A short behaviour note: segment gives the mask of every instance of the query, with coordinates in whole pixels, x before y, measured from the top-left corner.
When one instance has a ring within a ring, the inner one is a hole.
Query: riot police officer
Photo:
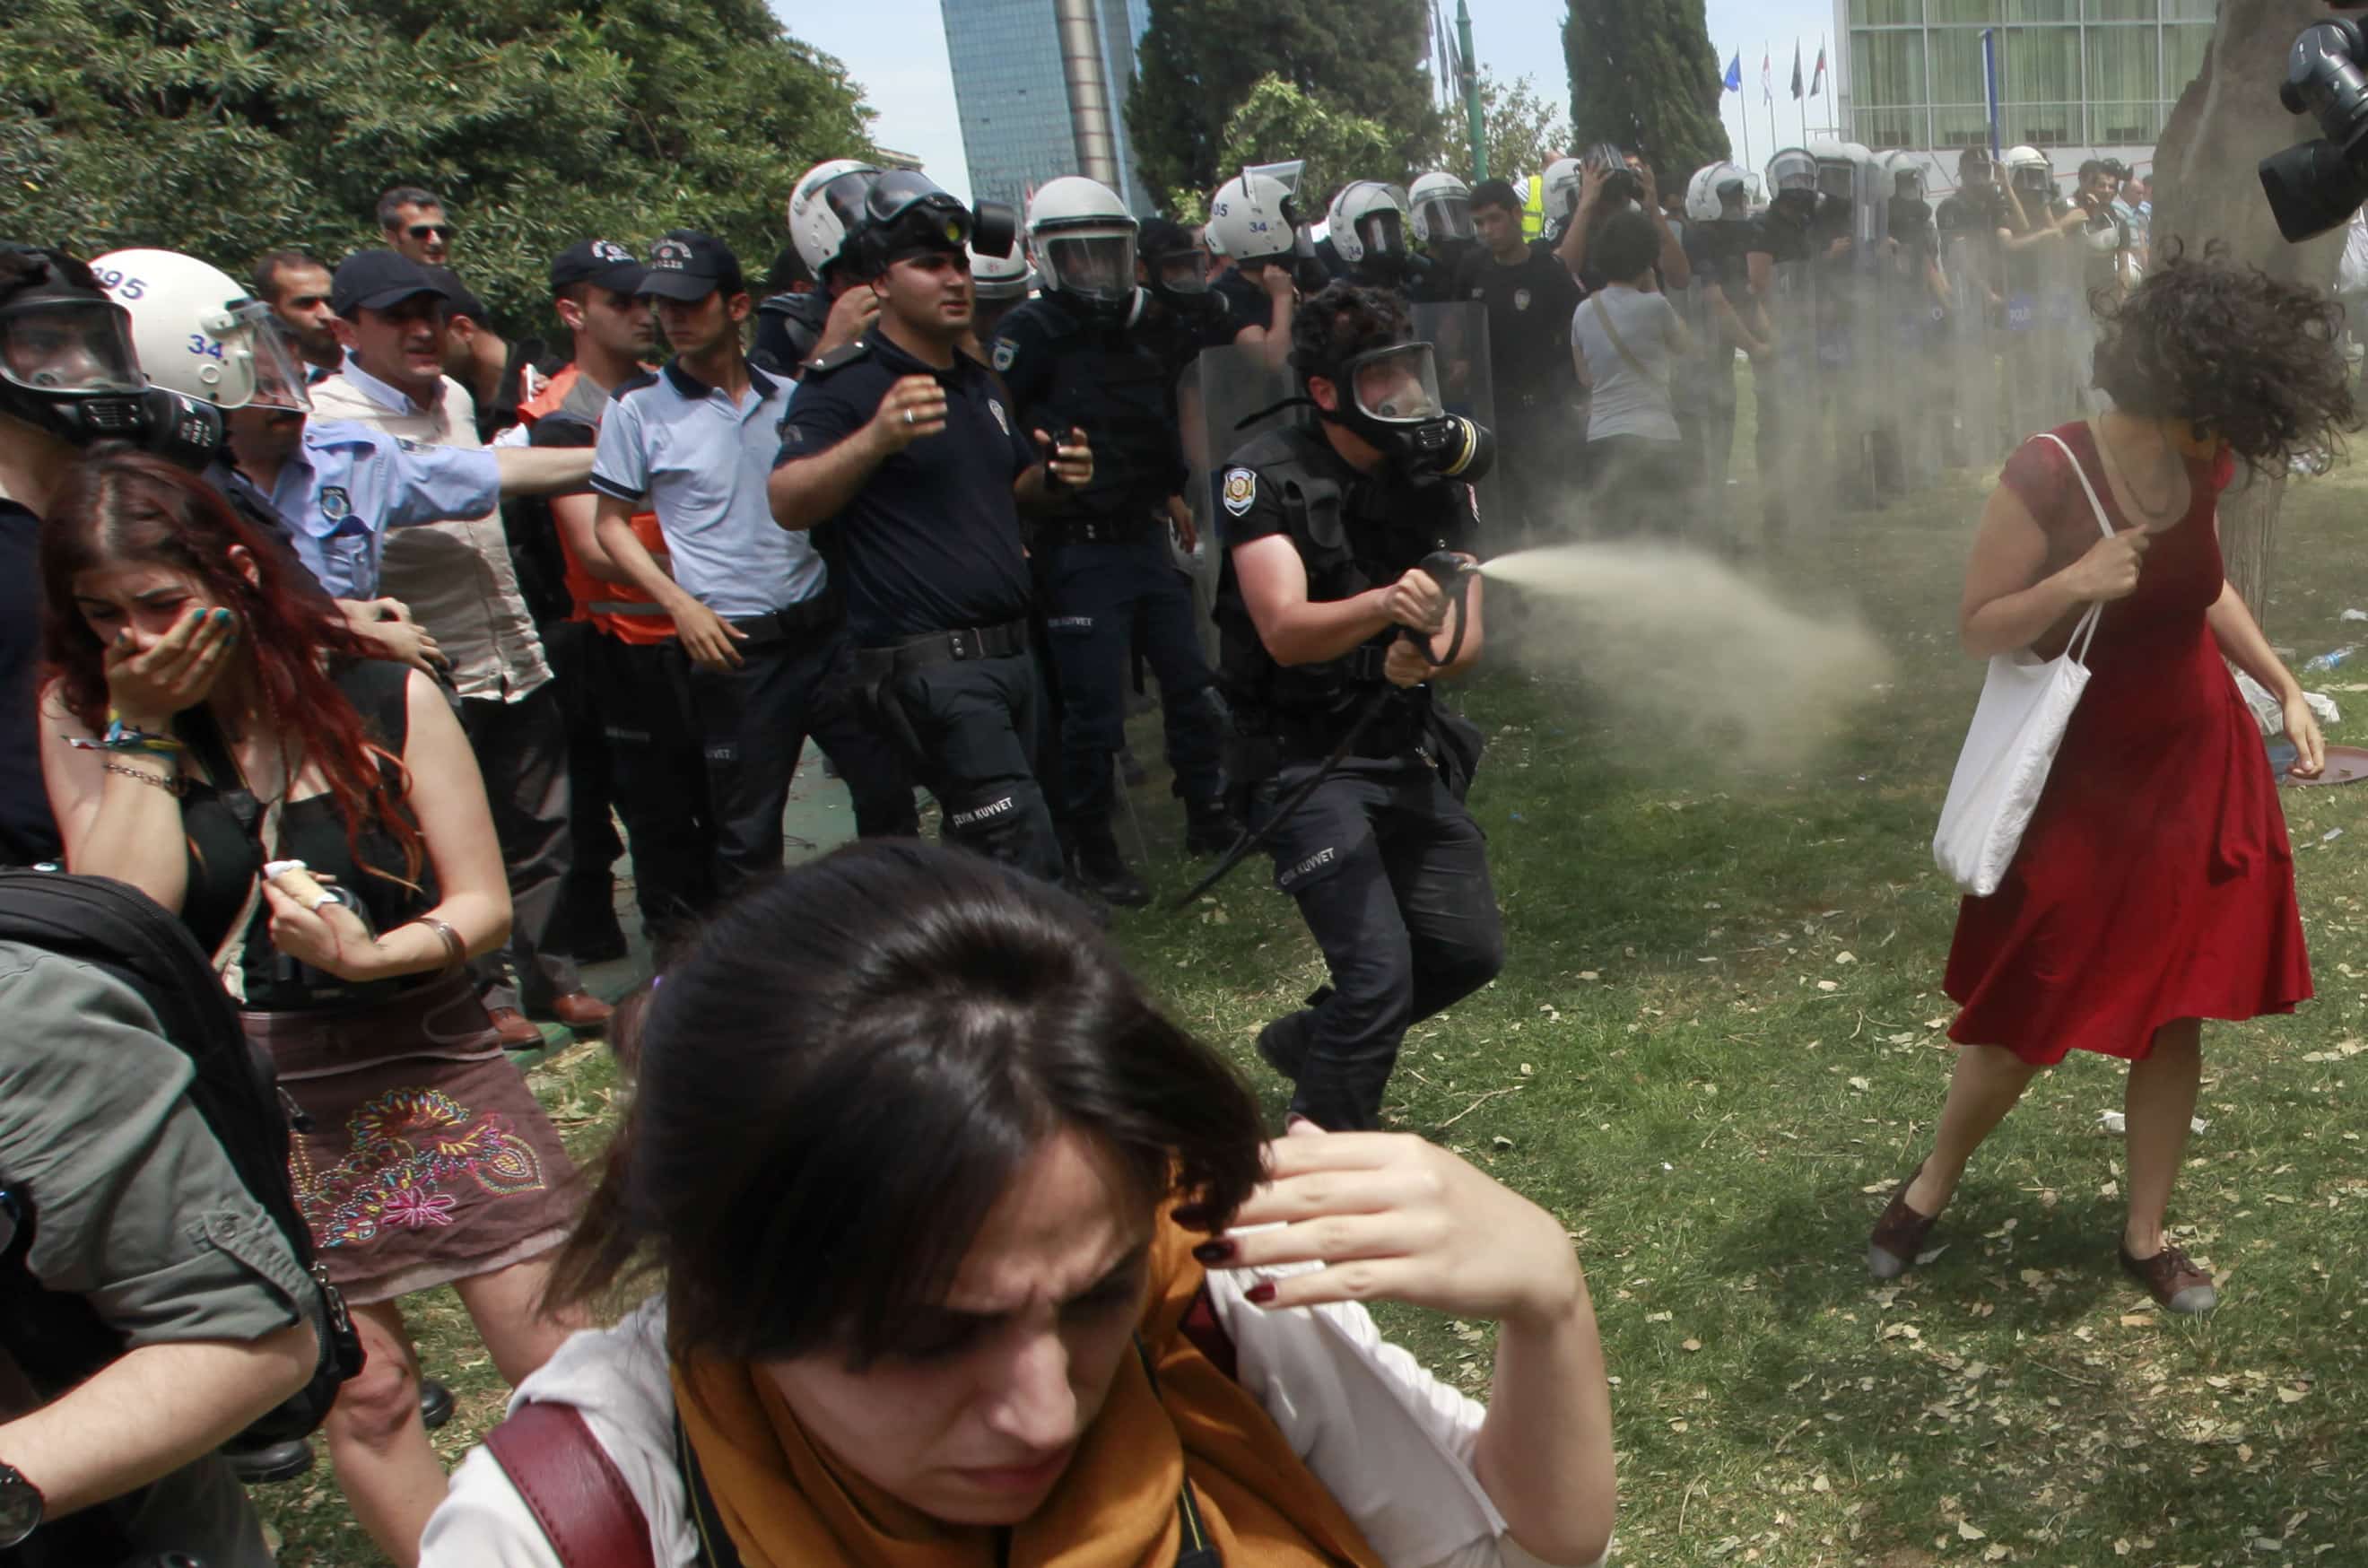
[[[1689,222],[1686,239],[1693,278],[1692,292],[1700,306],[1697,335],[1709,347],[1702,363],[1704,476],[1712,515],[1723,513],[1732,455],[1737,404],[1734,352],[1741,348],[1756,366],[1766,363],[1768,353],[1764,326],[1752,301],[1745,261],[1750,233],[1748,176],[1738,165],[1722,161],[1699,169],[1688,182],[1684,207]]]
[[[814,290],[776,293],[759,302],[748,359],[767,372],[797,379],[809,362],[857,340],[877,316],[878,302],[869,290],[856,288],[842,254],[850,222],[861,210],[864,197],[882,171],[859,160],[839,159],[815,165],[799,179],[786,208],[793,248],[817,284]]]
[[[973,299],[973,331],[982,348],[992,342],[1002,318],[1029,298],[1033,285],[1033,273],[1024,257],[1015,254],[1007,257],[981,255],[973,248],[970,253]]]
[[[1280,365],[1290,350],[1296,290],[1292,269],[1297,246],[1299,217],[1295,199],[1281,181],[1269,175],[1247,171],[1219,187],[1212,196],[1206,234],[1210,248],[1229,263],[1212,280],[1212,287],[1225,298],[1235,343],[1263,347],[1269,362]]]
[[[1360,179],[1344,186],[1332,201],[1326,217],[1326,233],[1342,266],[1341,278],[1362,286],[1393,290],[1412,302],[1429,302],[1443,298],[1445,276],[1437,263],[1415,251],[1412,245],[1412,214],[1406,192],[1395,184]]]
[[[992,344],[991,362],[1010,391],[1021,425],[1032,429],[1083,431],[1096,454],[1094,479],[1037,520],[1033,551],[1061,701],[1061,767],[1055,802],[1072,877],[1114,904],[1147,903],[1148,892],[1120,854],[1113,829],[1113,762],[1124,744],[1124,687],[1130,642],[1136,631],[1161,688],[1168,755],[1189,820],[1188,843],[1196,851],[1220,849],[1238,833],[1223,801],[1220,725],[1209,695],[1214,679],[1199,652],[1189,590],[1170,562],[1169,526],[1192,538],[1168,358],[1133,329],[1144,307],[1134,252],[1137,224],[1115,192],[1091,179],[1068,176],[1042,186],[1030,204],[1027,230],[1045,292],[1006,315]]]
[[[1450,287],[1440,297],[1454,298],[1452,285],[1466,257],[1481,248],[1473,212],[1473,190],[1463,179],[1450,173],[1436,171],[1418,176],[1408,190],[1414,233]]]
[[[1218,596],[1224,686],[1235,713],[1234,771],[1254,827],[1266,835],[1279,888],[1294,897],[1330,968],[1330,985],[1260,1033],[1260,1054],[1297,1085],[1292,1109],[1329,1130],[1374,1129],[1404,1030],[1486,983],[1501,967],[1504,946],[1481,833],[1462,803],[1480,751],[1477,731],[1433,705],[1430,682],[1471,668],[1483,648],[1479,583],[1466,576],[1463,612],[1451,614],[1448,555],[1466,548],[1476,522],[1469,482],[1486,469],[1486,432],[1443,411],[1429,345],[1411,341],[1406,306],[1393,293],[1340,282],[1309,301],[1293,324],[1293,364],[1315,419],[1269,430],[1235,452],[1222,486],[1228,549]]]
[[[1804,418],[1788,403],[1814,393],[1818,374],[1816,277],[1812,266],[1815,226],[1820,208],[1816,159],[1804,148],[1787,148],[1772,156],[1765,173],[1771,203],[1757,221],[1745,250],[1748,285],[1774,352],[1754,367],[1757,415],[1756,449],[1762,494],[1764,535],[1770,543],[1782,536],[1807,476]]]

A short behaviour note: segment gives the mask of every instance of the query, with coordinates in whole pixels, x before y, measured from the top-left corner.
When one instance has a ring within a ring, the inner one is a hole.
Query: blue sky
[[[939,0],[771,0],[794,34],[840,58],[881,115],[873,132],[880,142],[920,156],[933,178],[967,199],[967,182]],[[1743,53],[1745,93],[1724,97],[1728,131],[1739,162],[1746,141],[1740,113],[1749,111],[1748,139],[1754,165],[1763,165],[1769,154],[1769,110],[1761,97],[1759,66],[1763,54],[1773,55],[1777,132],[1787,144],[1798,139],[1801,119],[1789,92],[1793,40],[1801,40],[1804,76],[1833,18],[1832,6],[1814,0],[1706,0],[1708,26],[1722,65],[1739,50]],[[1558,101],[1568,96],[1559,40],[1566,0],[1470,0],[1478,57],[1500,80],[1531,74],[1542,96]],[[1829,96],[1810,102],[1812,131],[1831,102]]]

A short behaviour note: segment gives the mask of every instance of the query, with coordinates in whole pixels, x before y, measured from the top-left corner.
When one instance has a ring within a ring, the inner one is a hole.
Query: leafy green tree
[[[454,264],[517,332],[551,332],[545,274],[551,256],[595,234],[639,246],[671,226],[700,227],[723,237],[759,275],[783,242],[782,206],[794,176],[823,157],[867,153],[869,111],[837,61],[788,36],[760,0],[16,0],[0,39],[0,237],[62,244],[85,256],[133,244],[186,250],[240,276],[261,251],[293,244],[330,260],[381,242],[372,210],[379,190],[400,181],[438,190],[460,228]]]
[[[1341,176],[1399,178],[1435,163],[1444,131],[1427,69],[1429,11],[1423,0],[1151,0],[1149,24],[1139,51],[1137,81],[1127,101],[1126,119],[1136,156],[1153,190],[1206,192],[1237,171],[1229,144],[1237,115],[1270,76],[1297,91],[1324,117],[1359,119],[1381,129],[1390,154],[1383,165]],[[1269,96],[1255,120],[1264,126],[1310,112]],[[1306,148],[1273,148],[1271,160],[1306,155]]]
[[[1730,157],[1730,144],[1718,111],[1723,70],[1708,39],[1703,0],[1569,0],[1564,36],[1570,81],[1573,148],[1604,141],[1645,153],[1666,191],[1704,165]]]
[[[1484,70],[1478,80],[1489,174],[1495,177],[1511,179],[1542,173],[1549,161],[1548,153],[1573,146],[1571,128],[1558,108],[1539,97],[1532,78],[1525,75],[1507,85]],[[1474,176],[1470,144],[1460,116],[1452,117],[1443,167],[1469,183]]]
[[[1306,165],[1300,180],[1301,204],[1310,218],[1320,217],[1319,204],[1328,192],[1354,178],[1382,178],[1402,183],[1407,178],[1404,158],[1385,128],[1373,119],[1327,105],[1325,100],[1273,75],[1260,80],[1225,126],[1221,166],[1235,170],[1247,165],[1304,159]]]

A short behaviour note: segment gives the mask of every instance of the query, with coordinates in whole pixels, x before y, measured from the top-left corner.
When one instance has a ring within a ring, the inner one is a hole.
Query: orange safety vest
[[[647,645],[669,641],[677,633],[672,619],[647,595],[632,585],[596,577],[583,565],[563,529],[558,536],[564,564],[564,585],[574,606],[570,619],[590,621],[600,631],[627,643]],[[574,389],[580,373],[572,363],[554,374],[533,397],[518,405],[520,423],[530,426],[536,420],[559,409]],[[653,555],[664,559],[667,550],[655,511],[634,513],[630,523],[637,538]]]

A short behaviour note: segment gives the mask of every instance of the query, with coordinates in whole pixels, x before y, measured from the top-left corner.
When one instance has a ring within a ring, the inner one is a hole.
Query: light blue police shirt
[[[295,552],[333,597],[363,600],[378,597],[386,529],[408,525],[481,517],[497,506],[500,494],[498,463],[492,450],[420,445],[351,421],[308,420],[299,446],[283,465],[269,494],[233,470],[230,477],[287,522]]]
[[[673,576],[685,591],[725,620],[766,615],[820,594],[827,584],[827,571],[806,534],[782,528],[773,518],[766,493],[794,384],[748,366],[749,389],[736,403],[722,389],[708,386],[670,361],[658,372],[620,384],[601,422],[591,485],[603,494],[655,512],[667,546]]]

